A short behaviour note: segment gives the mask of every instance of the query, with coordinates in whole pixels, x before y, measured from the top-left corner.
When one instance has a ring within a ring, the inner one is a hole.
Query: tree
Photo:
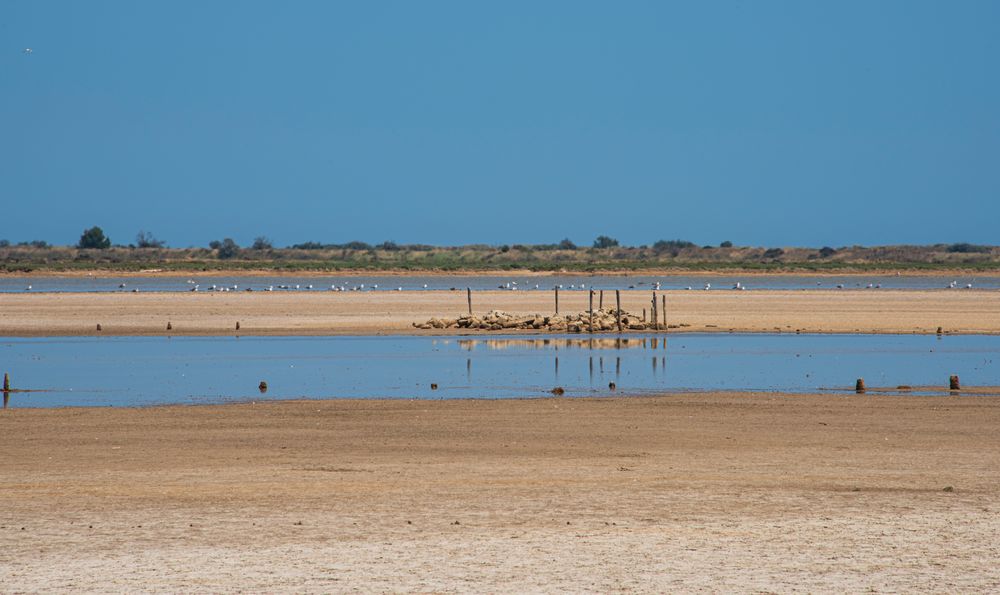
[[[605,235],[601,235],[596,238],[592,247],[601,249],[608,248],[619,247],[619,242],[615,239]]]
[[[837,250],[831,247],[826,246],[819,250],[819,255],[823,258],[828,258],[836,254]]]
[[[100,227],[95,226],[84,231],[78,243],[78,248],[83,249],[106,249],[111,246],[111,242]]]
[[[558,248],[562,250],[576,250],[577,248],[576,244],[569,239],[570,238],[566,238],[558,243]]]
[[[720,243],[720,247],[723,248],[730,248],[734,247],[732,242],[727,240]]]
[[[10,246],[10,241],[5,239],[0,239],[0,248],[5,248]]]
[[[136,235],[136,246],[139,248],[165,248],[165,242],[157,239],[149,232],[141,231]]]
[[[240,247],[235,241],[230,238],[226,238],[220,242],[212,242],[210,245],[214,244],[217,251],[217,255],[219,259],[229,259],[238,255],[240,251]]]
[[[273,248],[272,242],[268,238],[264,236],[258,236],[254,241],[251,247],[254,250],[269,250]]]

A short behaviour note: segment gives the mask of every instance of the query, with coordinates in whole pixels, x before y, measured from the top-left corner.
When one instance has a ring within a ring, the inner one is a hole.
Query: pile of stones
[[[494,310],[483,316],[469,315],[454,319],[443,319],[433,318],[423,323],[412,323],[415,328],[427,330],[452,328],[493,331],[528,330],[575,333],[616,331],[618,327],[615,309],[594,310],[593,317],[593,329],[591,329],[590,313],[586,311],[574,314],[545,316],[539,315],[520,316]],[[623,330],[648,330],[654,328],[654,323],[626,311],[621,311],[621,324]]]

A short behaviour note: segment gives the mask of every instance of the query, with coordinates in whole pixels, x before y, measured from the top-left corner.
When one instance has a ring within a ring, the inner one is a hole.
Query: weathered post
[[[857,378],[856,385],[855,389],[856,393],[861,394],[866,392],[865,382],[863,378]]]
[[[593,310],[594,294],[594,290],[591,289],[589,292],[589,329],[590,333],[593,333]],[[592,360],[591,362],[591,373],[592,371]]]
[[[656,293],[654,290],[652,293],[652,306],[651,304],[652,319],[654,330],[659,330],[659,318],[657,308],[657,304]]]
[[[621,310],[620,295],[620,290],[615,289],[616,297],[616,314],[618,334],[622,334]]]
[[[555,286],[554,290],[555,308],[555,314],[558,315],[559,313],[559,288]]]
[[[603,297],[604,291],[600,289],[599,296],[599,310],[603,310]]]
[[[3,387],[3,391],[5,392],[9,392],[10,390],[10,382],[8,373],[4,373]]]
[[[951,375],[949,379],[949,386],[950,390],[957,391],[961,389],[960,386],[959,375]]]
[[[661,296],[662,300],[662,307],[663,325],[665,331],[668,327],[667,323],[666,302],[666,295],[665,293]]]
[[[472,307],[471,288],[467,287],[467,297],[468,309],[468,313],[471,317],[472,313]]]

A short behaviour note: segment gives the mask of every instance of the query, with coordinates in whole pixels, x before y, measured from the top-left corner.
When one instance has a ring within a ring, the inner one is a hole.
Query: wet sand
[[[1000,400],[977,397],[910,397],[690,394],[648,398],[475,401],[328,401],[134,409],[7,410],[0,412],[0,573],[4,591],[494,591],[810,591],[983,592],[1000,590],[1000,432]]]
[[[454,318],[468,312],[465,291],[363,292],[309,292],[0,294],[0,336],[38,336],[96,334],[96,325],[101,323],[103,335],[164,335],[169,321],[174,335],[234,335],[236,322],[240,322],[240,335],[310,335],[419,333],[411,324],[434,318]],[[947,333],[1000,333],[1000,291],[937,290],[747,291],[667,291],[668,324],[678,325],[677,331],[933,333],[940,326]],[[473,293],[473,311],[482,314],[494,309],[521,315],[554,313],[553,293],[548,291],[482,291]],[[560,312],[583,312],[588,306],[587,291],[564,291],[560,293]],[[650,291],[622,291],[622,309],[637,313],[650,308]],[[605,308],[614,307],[614,292],[605,292]]]

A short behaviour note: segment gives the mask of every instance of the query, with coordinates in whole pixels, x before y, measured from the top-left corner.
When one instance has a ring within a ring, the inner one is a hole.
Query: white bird
[[[967,285],[966,283],[966,288],[968,289],[972,289],[973,286],[972,283],[968,283]]]
[[[742,286],[740,282],[736,282],[733,287],[734,290],[738,290],[742,289]]]
[[[26,55],[30,55],[33,53],[33,49],[29,47],[30,48],[26,48],[21,52]]]
[[[404,289],[401,287],[397,287],[397,291],[401,291],[400,292]],[[426,285],[425,286],[426,288]]]
[[[425,282],[425,284],[423,284],[423,288],[426,289],[428,288],[428,286]]]
[[[306,289],[310,289],[309,290],[313,289],[313,285],[311,284],[307,285],[306,284]]]
[[[32,286],[30,285],[28,285],[25,290],[28,291],[30,291],[32,288]]]
[[[125,288],[126,286],[126,284],[124,282],[119,285],[119,288]]]
[[[534,289],[539,289],[539,285],[537,284],[535,284],[534,287]]]
[[[373,284],[372,289],[377,289],[378,287],[378,285],[377,284]]]
[[[710,290],[711,288],[711,283],[705,283],[704,289],[706,290]]]

